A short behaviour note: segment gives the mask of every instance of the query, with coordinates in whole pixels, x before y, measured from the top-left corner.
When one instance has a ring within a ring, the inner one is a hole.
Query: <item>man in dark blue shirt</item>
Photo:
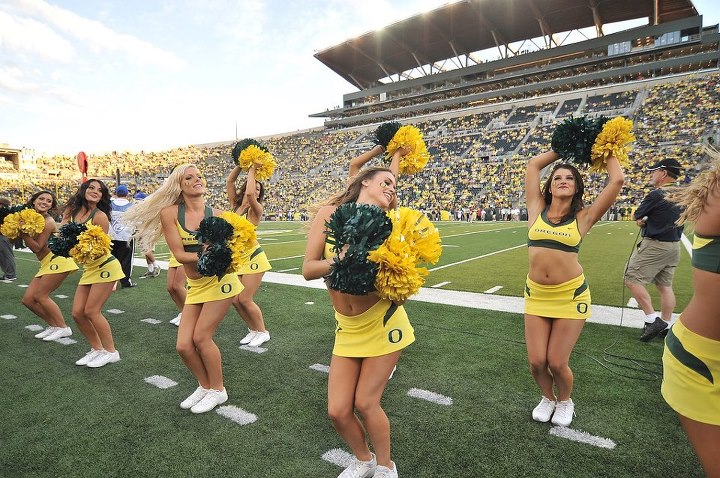
[[[682,168],[677,160],[669,158],[660,161],[647,170],[651,172],[650,183],[654,188],[643,200],[634,213],[634,218],[638,226],[642,228],[642,238],[630,258],[625,275],[625,282],[640,307],[646,315],[644,328],[640,340],[646,342],[665,332],[669,325],[676,303],[674,292],[672,288],[672,278],[680,256],[680,244],[683,228],[675,225],[681,211],[677,206],[667,201],[662,187],[677,180],[681,173]],[[655,312],[650,295],[644,286],[650,282],[654,283],[660,295],[660,316]]]

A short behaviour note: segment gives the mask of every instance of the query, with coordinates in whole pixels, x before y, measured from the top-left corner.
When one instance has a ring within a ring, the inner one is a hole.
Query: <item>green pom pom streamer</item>
[[[556,152],[560,157],[567,161],[571,161],[580,165],[591,165],[591,150],[594,143],[603,126],[608,120],[608,118],[601,116],[595,119],[590,119],[586,117],[574,118],[572,117],[567,119],[557,126],[553,134],[551,142],[552,150]]]
[[[196,235],[200,244],[208,244],[206,248],[198,252],[198,271],[201,275],[209,277],[216,276],[220,279],[225,275],[232,262],[232,252],[227,243],[232,237],[233,233],[233,229],[232,225],[222,218],[213,216],[213,217],[204,218],[199,225]]]
[[[327,279],[328,287],[351,295],[364,295],[375,290],[375,278],[377,271],[377,264],[367,260],[368,253],[377,248],[388,238],[392,230],[392,221],[382,209],[374,205],[351,203],[341,204],[325,223],[328,241],[333,247],[333,251],[338,255],[347,244],[347,249],[342,260],[336,256]]]
[[[50,237],[48,241],[48,247],[53,254],[64,257],[70,257],[70,251],[78,242],[78,236],[87,229],[85,224],[79,224],[74,222],[70,222],[60,227],[58,234]]]
[[[381,124],[376,130],[375,133],[375,138],[374,142],[379,145],[381,145],[386,149],[389,143],[400,128],[401,124],[395,121],[392,121]]]

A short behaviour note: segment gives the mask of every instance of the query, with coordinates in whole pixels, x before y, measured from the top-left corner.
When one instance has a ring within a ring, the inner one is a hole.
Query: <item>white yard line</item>
[[[522,247],[527,247],[527,243],[523,243],[523,244],[504,249],[479,256],[448,264],[447,264],[430,269],[428,270],[431,272],[439,270],[453,266],[469,262],[491,256],[501,253],[509,251]]]
[[[610,449],[615,449],[616,443],[611,439],[594,436],[586,432],[565,427],[554,426],[550,428],[549,433],[551,435],[577,442],[589,444],[593,446]]]

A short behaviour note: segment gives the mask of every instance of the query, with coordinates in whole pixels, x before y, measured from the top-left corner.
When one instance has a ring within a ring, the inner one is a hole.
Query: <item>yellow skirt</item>
[[[663,379],[661,387],[662,396],[671,408],[681,415],[696,421],[720,427],[720,342],[699,335],[685,328],[681,318],[673,325],[666,338],[663,355]]]
[[[45,275],[59,274],[77,271],[79,268],[72,258],[55,255],[51,252],[50,252],[41,259],[39,271],[36,273],[35,277],[41,277]]]
[[[354,316],[346,316],[335,311],[336,324],[334,355],[345,357],[371,357],[385,355],[403,349],[415,341],[414,331],[409,321],[403,306],[399,306],[386,299],[381,299],[364,313]]]
[[[578,319],[588,319],[591,315],[591,294],[583,273],[574,279],[557,285],[548,285],[536,283],[527,277],[525,291],[525,313],[531,315],[547,318]]]
[[[224,275],[219,281],[217,276],[207,277],[202,277],[198,279],[193,279],[187,278],[186,284],[187,294],[185,304],[199,304],[231,298],[240,293],[244,288],[237,275],[230,273]]]
[[[181,267],[182,265],[174,256],[171,252],[170,257],[168,263],[168,267],[171,268]]]
[[[237,272],[238,275],[255,274],[265,272],[272,269],[266,254],[260,245],[258,243],[252,250],[243,257],[242,264]]]
[[[83,273],[78,285],[90,285],[94,284],[114,282],[124,278],[125,274],[122,270],[120,263],[115,257],[108,253],[89,265],[85,265],[83,269]]]

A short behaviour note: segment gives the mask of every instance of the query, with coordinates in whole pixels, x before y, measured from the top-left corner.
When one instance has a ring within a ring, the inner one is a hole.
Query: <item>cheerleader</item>
[[[663,355],[663,377],[661,392],[664,399],[678,414],[682,425],[708,477],[720,478],[720,462],[717,458],[717,451],[720,447],[720,297],[717,292],[720,288],[720,153],[714,150],[708,151],[715,160],[713,166],[699,176],[688,186],[671,193],[668,199],[686,208],[678,222],[694,221],[694,231],[692,259],[694,290],[693,296],[666,337]]]
[[[58,207],[54,194],[46,190],[42,190],[33,194],[26,204],[44,217],[45,226],[41,233],[34,237],[26,233],[20,233],[20,237],[36,256],[40,264],[39,270],[28,286],[22,299],[22,304],[49,325],[46,329],[35,335],[35,337],[47,341],[52,341],[72,335],[72,329],[66,324],[62,312],[56,303],[50,298],[50,294],[58,288],[70,273],[79,269],[72,259],[53,254],[48,247],[48,239],[57,229],[55,221],[50,213]]]
[[[177,335],[176,349],[185,365],[199,382],[196,390],[181,403],[180,407],[195,413],[207,412],[229,399],[224,385],[220,350],[213,339],[216,329],[224,318],[234,298],[244,288],[235,273],[224,274],[221,278],[202,276],[197,270],[198,254],[202,247],[198,242],[195,233],[203,219],[221,213],[205,204],[206,183],[197,167],[191,164],[183,164],[176,167],[160,188],[128,212],[123,219],[135,226],[143,249],[154,244],[162,232],[175,259],[180,263],[187,278],[187,293],[182,310],[182,316]]]
[[[614,202],[624,183],[624,175],[618,159],[613,155],[607,159],[608,182],[593,203],[586,207],[583,202],[584,187],[581,175],[573,165],[561,162],[553,167],[541,191],[540,186],[541,171],[560,158],[556,152],[550,151],[534,157],[527,164],[525,184],[529,230],[528,234],[529,268],[525,290],[525,338],[531,372],[542,394],[542,399],[532,412],[532,419],[541,422],[551,421],[554,425],[569,426],[574,414],[574,404],[571,398],[574,377],[569,365],[569,358],[590,313],[591,300],[590,291],[578,259],[578,253],[582,240],[591,228],[607,211]]]
[[[397,469],[391,457],[389,420],[380,403],[383,392],[403,349],[414,342],[414,333],[402,304],[379,298],[375,292],[364,295],[350,295],[328,288],[337,323],[335,343],[330,365],[328,385],[328,413],[336,430],[349,446],[354,456],[351,464],[337,478],[366,477],[397,477]],[[386,210],[396,207],[396,173],[400,159],[405,150],[399,149],[393,155],[390,168],[367,168],[352,177],[343,191],[327,200],[317,212],[311,224],[302,270],[305,279],[310,280],[325,277],[330,273],[334,255],[325,230],[325,223],[338,206],[351,202],[374,205]],[[366,438],[366,431],[375,452],[370,451]]]
[[[267,256],[257,241],[255,246],[244,255],[242,268],[238,271],[244,290],[233,299],[233,305],[248,328],[248,334],[241,340],[240,344],[256,347],[270,340],[270,335],[265,326],[262,311],[253,299],[261,283],[262,278],[265,272],[272,269]],[[235,183],[241,171],[241,166],[236,166],[229,175],[226,182],[226,189],[230,204],[238,215],[246,217],[255,227],[260,223],[263,212],[263,201],[265,192],[263,184],[256,180],[256,169],[254,165],[249,168],[247,178],[239,189],[235,188]]]
[[[102,313],[102,308],[112,292],[115,282],[125,277],[119,261],[108,252],[92,262],[84,265],[83,272],[77,287],[72,306],[72,315],[80,330],[89,342],[91,349],[86,355],[74,363],[94,368],[120,361],[120,355],[115,346],[110,325]],[[72,222],[80,224],[92,224],[100,227],[104,234],[108,233],[111,214],[110,195],[107,186],[99,179],[90,179],[82,184],[75,195],[70,198],[64,210],[62,223]]]

